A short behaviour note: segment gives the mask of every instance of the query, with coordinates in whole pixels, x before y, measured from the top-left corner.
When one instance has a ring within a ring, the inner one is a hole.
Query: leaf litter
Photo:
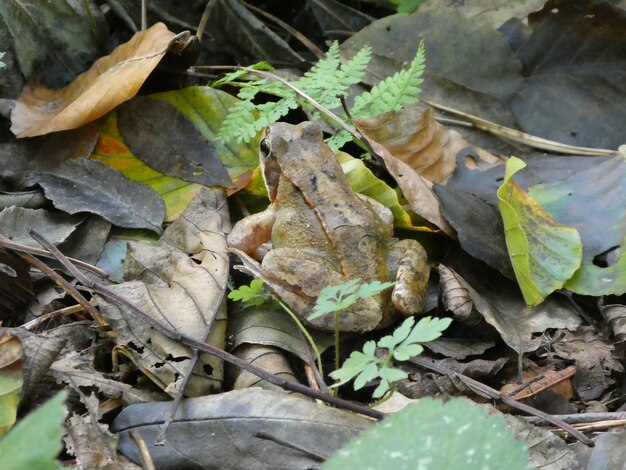
[[[327,394],[308,340],[284,312],[265,305],[243,310],[225,302],[230,265],[226,242],[231,219],[266,207],[257,157],[260,134],[246,144],[218,140],[219,127],[237,101],[227,88],[218,91],[195,77],[204,69],[192,68],[187,75],[160,60],[193,43],[182,30],[194,28],[205,7],[179,8],[166,1],[149,2],[150,28],[136,34],[139,11],[132,2],[122,1],[107,15],[60,2],[44,14],[12,1],[0,7],[0,37],[8,38],[5,81],[0,81],[3,104],[17,99],[10,121],[16,137],[45,136],[16,141],[7,128],[0,132],[0,169],[7,208],[0,212],[2,243],[31,264],[31,284],[21,297],[13,294],[24,274],[10,258],[0,258],[0,296],[4,326],[26,326],[0,345],[0,414],[4,433],[12,426],[19,406],[28,412],[62,387],[72,392],[64,448],[85,468],[130,468],[141,461],[131,429],[138,430],[158,468],[177,468],[190,462],[237,468],[315,468],[372,422],[358,415],[309,401],[312,395],[343,407],[348,397],[361,413],[381,417],[358,403],[368,403],[378,382],[365,383],[360,395],[341,387],[339,399]],[[355,121],[374,159],[354,160],[363,150],[347,146],[339,157],[355,190],[369,195],[393,210],[399,238],[419,238],[440,274],[431,280],[429,315],[455,318],[443,337],[426,344],[419,362],[406,365],[394,401],[425,403],[424,397],[441,393],[501,401],[505,413],[521,409],[570,432],[566,438],[507,414],[510,430],[530,449],[528,464],[550,468],[594,467],[608,455],[621,467],[620,434],[607,432],[624,405],[618,388],[623,378],[624,210],[622,206],[623,157],[540,154],[523,145],[488,134],[432,108],[408,106],[399,111]],[[412,16],[381,9],[356,10],[351,2],[315,1],[305,10],[260,12],[237,0],[223,0],[206,7],[207,25],[196,45],[203,66],[267,61],[277,67],[308,68],[318,50],[342,28],[355,33],[340,45],[345,60],[368,44],[374,53],[363,82],[372,86],[411,61],[423,39],[427,57],[422,99],[563,144],[610,149],[623,145],[623,89],[625,12],[612,2],[506,2],[458,7],[445,1],[426,1]],[[95,281],[67,271],[67,261],[49,270],[31,256],[43,253],[29,230],[34,229],[63,252],[96,263],[108,238],[127,245],[121,282],[97,281],[153,318],[146,322],[128,304],[92,292]],[[240,357],[223,356],[245,368],[232,371],[213,355],[195,352],[181,337],[231,350]],[[602,415],[585,429],[596,430],[596,450],[582,450],[588,438],[569,426],[585,411]],[[342,337],[341,349],[347,355],[383,333]],[[311,333],[324,360],[334,347],[332,335]],[[321,393],[304,386],[291,396],[279,391],[282,376],[292,391],[301,382],[323,386]],[[374,446],[381,456],[402,439]],[[505,168],[518,162],[518,157],[527,167],[505,173]],[[23,37],[10,33],[31,20]],[[169,328],[169,337],[153,325],[155,320]],[[63,15],[72,20],[62,28],[54,27]],[[254,363],[271,372],[260,378]],[[168,400],[179,398],[183,397],[177,411]],[[180,74],[176,86],[166,75]],[[568,244],[554,235],[568,233]],[[19,99],[15,91],[27,80]],[[240,452],[250,446],[263,452]]]

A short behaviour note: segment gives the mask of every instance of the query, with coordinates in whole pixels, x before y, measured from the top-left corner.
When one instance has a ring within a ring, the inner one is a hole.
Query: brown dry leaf
[[[385,147],[373,140],[368,138],[364,134],[364,137],[368,142],[374,152],[382,158],[388,171],[395,179],[414,212],[439,228],[445,233],[450,236],[456,238],[455,231],[444,218],[441,212],[441,208],[439,202],[432,189],[433,184],[425,178],[421,176],[405,163],[392,155]]]
[[[524,381],[528,381],[537,377],[542,376],[542,378],[531,383],[525,389],[513,394],[514,400],[522,400],[533,396],[545,390],[550,390],[568,400],[573,396],[573,387],[569,379],[575,375],[576,369],[573,365],[559,371],[546,368],[530,371],[525,371],[523,377]],[[504,395],[509,395],[519,388],[519,383],[509,383],[500,388],[500,392]]]
[[[123,102],[135,96],[142,84],[173,44],[177,36],[162,23],[158,23],[147,30],[137,33],[127,42],[116,48],[111,54],[96,61],[90,69],[77,77],[72,83],[60,90],[52,90],[40,84],[30,83],[25,86],[11,115],[12,125],[11,130],[19,137],[30,137],[58,131],[77,128],[102,116]]]
[[[289,363],[285,352],[277,347],[255,344],[243,344],[234,351],[235,355],[267,371],[279,376],[284,379],[293,382],[298,382]],[[233,389],[236,390],[253,387],[260,387],[267,390],[276,390],[283,391],[281,387],[270,383],[243,369],[238,369],[236,373],[236,378],[233,385]]]
[[[432,182],[442,184],[446,181],[455,168],[457,155],[461,150],[470,145],[458,132],[448,129],[435,121],[433,109],[429,107],[422,107],[412,106],[403,108],[400,112],[388,112],[372,118],[354,119],[360,130],[369,140],[375,141],[387,149],[391,155],[407,164],[423,177]],[[492,164],[502,162],[499,158],[480,148],[475,148],[476,155],[482,160]]]

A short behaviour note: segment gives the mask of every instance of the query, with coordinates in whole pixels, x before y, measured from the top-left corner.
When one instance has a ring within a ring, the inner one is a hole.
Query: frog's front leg
[[[334,331],[335,321],[333,314],[328,314],[311,321],[307,318],[313,311],[313,306],[321,290],[328,286],[344,284],[348,279],[339,271],[335,260],[328,259],[320,255],[318,250],[303,248],[278,248],[269,252],[263,260],[262,267],[266,274],[275,280],[275,284],[270,283],[270,287],[294,312],[304,323],[321,330]],[[339,320],[339,331],[346,332],[359,332],[366,331],[376,328],[381,321],[382,313],[380,301],[374,298],[361,299],[351,306],[340,313]]]
[[[430,272],[425,251],[418,241],[411,239],[407,239],[396,242],[390,249],[388,263],[391,277],[395,276],[396,283],[391,295],[391,299],[394,306],[402,315],[407,316],[415,315],[423,312],[426,303],[428,292],[428,281]]]
[[[273,226],[275,221],[275,212],[271,206],[264,211],[246,217],[235,224],[227,238],[229,246],[240,250],[258,260],[262,259],[266,251],[263,246],[269,243]]]

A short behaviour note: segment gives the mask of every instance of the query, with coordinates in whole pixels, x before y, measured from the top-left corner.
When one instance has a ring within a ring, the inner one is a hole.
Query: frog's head
[[[286,151],[288,143],[279,135],[274,135],[270,126],[263,133],[259,149],[261,170],[270,201],[274,202],[276,198],[278,188],[278,184],[282,173],[278,157],[279,153]]]

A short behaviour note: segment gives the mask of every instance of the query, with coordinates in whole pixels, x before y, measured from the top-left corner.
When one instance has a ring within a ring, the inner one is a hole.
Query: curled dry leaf
[[[536,395],[545,390],[549,390],[564,397],[568,401],[573,395],[573,387],[569,379],[575,375],[577,369],[573,366],[568,367],[559,371],[554,370],[550,367],[543,368],[532,371],[525,371],[523,377],[524,382],[528,382],[534,379],[540,379],[532,381],[524,390],[519,390],[521,384],[517,383],[506,383],[500,390],[501,394],[505,395],[509,395],[513,394],[513,398],[517,400],[522,400]]]
[[[11,115],[12,126],[11,130],[19,137],[30,137],[58,131],[77,128],[102,116],[123,102],[133,97],[164,55],[174,43],[177,36],[162,23],[158,23],[147,30],[137,33],[127,42],[116,48],[111,54],[96,61],[90,69],[77,77],[72,83],[60,90],[52,90],[40,84],[30,83],[25,86]]]
[[[459,281],[455,272],[444,265],[440,264],[438,268],[443,305],[453,313],[456,320],[462,323],[468,323],[475,326],[480,321],[481,317],[474,308],[473,302],[466,288]]]
[[[360,130],[368,139],[376,141],[384,147],[396,158],[404,162],[423,177],[432,182],[441,184],[445,182],[456,167],[456,157],[459,151],[470,145],[458,132],[448,129],[435,121],[433,109],[429,107],[420,107],[412,106],[403,108],[400,112],[388,112],[372,118],[354,119]],[[499,158],[480,148],[475,148],[476,155],[484,161],[492,164],[500,162]]]
[[[277,347],[257,344],[243,344],[234,351],[235,355],[268,371],[286,380],[294,382],[298,382],[289,363],[285,352]],[[253,387],[260,387],[267,390],[275,390],[282,391],[282,388],[258,377],[250,372],[242,369],[237,369],[233,389],[236,390]]]

